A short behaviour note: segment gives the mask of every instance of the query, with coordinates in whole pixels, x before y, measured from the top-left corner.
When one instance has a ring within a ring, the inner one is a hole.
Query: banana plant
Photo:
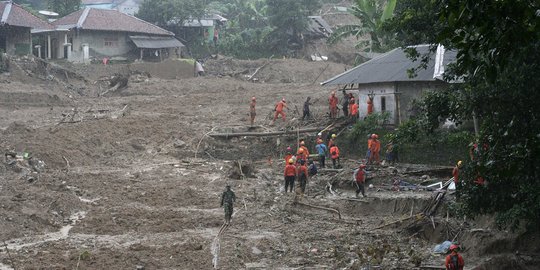
[[[396,6],[397,0],[389,0],[383,2],[379,0],[355,0],[355,4],[348,12],[360,20],[360,24],[356,24],[344,25],[337,28],[327,41],[330,44],[334,44],[350,36],[355,36],[359,41],[356,45],[357,48],[363,48],[371,52],[380,52],[384,50],[384,46],[386,42],[386,37],[383,28],[383,23],[387,20],[392,17]],[[379,3],[386,3],[383,5]]]

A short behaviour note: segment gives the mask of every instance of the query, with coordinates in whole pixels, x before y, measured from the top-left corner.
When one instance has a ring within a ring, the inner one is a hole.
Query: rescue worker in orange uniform
[[[356,103],[354,98],[351,99],[350,115],[352,119],[354,119],[358,118],[359,108],[358,104]]]
[[[289,160],[293,158],[294,156],[292,154],[292,149],[291,147],[287,147],[286,151],[285,160],[285,164],[287,164]]]
[[[460,161],[462,160],[458,161],[456,165],[453,169],[452,173],[454,180],[454,182],[457,186],[459,179],[459,171],[462,165],[462,161]]]
[[[303,148],[299,148],[297,152],[296,158],[296,162],[297,166],[299,164],[301,160],[304,160],[305,163],[307,160],[307,158],[306,153],[305,153]]]
[[[286,194],[288,189],[291,193],[293,191],[294,183],[297,176],[297,172],[296,167],[294,164],[294,160],[293,159],[289,159],[284,171],[285,187],[285,192]]]
[[[451,254],[447,255],[446,259],[445,260],[445,264],[446,270],[463,270],[465,265],[463,257],[458,253],[458,251],[459,247],[457,245],[453,244],[450,247]]]
[[[300,148],[304,150],[305,158],[306,156],[306,162],[308,158],[309,160],[310,153],[308,149],[305,145],[305,141],[303,140],[301,140],[299,144],[300,144]]]
[[[274,117],[271,124],[272,126],[276,120],[280,115],[285,123],[286,120],[286,115],[284,111],[284,109],[287,109],[288,111],[288,108],[286,104],[285,98],[281,98],[283,99],[277,103],[275,107],[275,112]]]
[[[332,134],[331,137],[331,138],[328,143],[328,148],[330,148],[335,144],[335,140],[337,136],[336,134]]]
[[[308,168],[306,165],[307,163],[303,160],[300,161],[300,166],[298,166],[297,171],[297,175],[299,183],[298,184],[301,192],[300,193],[301,196],[303,197],[306,187],[309,175]]]
[[[252,97],[250,105],[250,120],[251,126],[253,126],[256,114],[256,97]]]
[[[361,196],[366,197],[365,193],[365,189],[364,184],[365,184],[365,180],[366,170],[365,172],[366,165],[362,164],[360,164],[359,168],[353,172],[353,179],[357,188],[356,191],[356,196],[357,198],[361,192],[362,194],[363,195]]]
[[[373,103],[373,97],[372,95],[368,95],[367,106],[367,114],[370,115],[372,114],[374,110]]]
[[[379,139],[378,141],[378,136],[377,134],[373,134],[372,136],[371,149],[370,147],[371,155],[371,163],[375,162],[378,164],[380,164],[380,149],[381,145]]]
[[[337,169],[341,167],[339,157],[340,159],[340,152],[338,147],[334,142],[334,144],[329,150],[333,165],[333,169]]]
[[[369,164],[371,161],[371,152],[372,138],[373,134],[368,134],[367,147],[366,158],[365,158],[367,163]]]
[[[329,98],[329,102],[330,118],[336,118],[337,116],[337,110],[338,98],[336,97],[336,93],[334,90],[331,94],[331,95]]]

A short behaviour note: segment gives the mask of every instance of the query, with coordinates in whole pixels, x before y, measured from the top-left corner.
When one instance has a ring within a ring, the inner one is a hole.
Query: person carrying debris
[[[353,174],[353,180],[356,186],[356,197],[358,197],[360,192],[361,192],[363,197],[366,197],[365,192],[365,188],[364,186],[365,182],[366,170],[365,172],[366,165],[362,164],[360,164],[359,168],[356,169]]]
[[[452,244],[450,247],[451,254],[447,255],[446,259],[445,260],[445,264],[446,270],[463,270],[465,265],[463,257],[458,253],[459,246]]]
[[[323,143],[322,139],[318,139],[316,147],[316,149],[319,159],[319,166],[322,168],[326,167],[325,166],[325,161],[328,150],[326,145]]]
[[[300,166],[298,166],[297,171],[297,175],[299,183],[300,193],[301,196],[303,197],[306,187],[309,175],[308,168],[306,165],[306,162],[303,160],[300,161]]]
[[[457,186],[459,179],[459,171],[462,165],[462,161],[460,160],[459,160],[456,165],[453,169],[452,173],[454,181],[454,182]]]
[[[285,192],[286,194],[290,186],[290,192],[294,191],[293,190],[294,184],[297,174],[296,166],[294,165],[294,161],[292,158],[288,160],[288,164],[285,167],[284,173],[285,183]]]
[[[370,150],[371,154],[370,155],[370,163],[375,163],[380,164],[380,149],[381,145],[379,139],[378,141],[378,136],[377,134],[373,134],[372,136],[372,140]]]
[[[343,94],[342,108],[344,116],[347,117],[349,114],[349,101],[350,97],[343,88],[342,92]]]
[[[331,95],[329,98],[329,102],[330,118],[334,119],[335,118],[337,117],[337,109],[338,99],[336,96],[336,92],[334,91],[332,91]]]
[[[311,101],[310,103],[311,97],[307,97],[306,101],[304,102],[303,109],[303,113],[302,120],[306,119],[310,119],[311,118],[310,109],[310,105],[312,105]]]
[[[341,168],[340,162],[339,157],[340,159],[340,152],[338,147],[337,144],[333,143],[335,144],[329,149],[333,165],[333,168],[336,169]]]
[[[284,109],[288,109],[285,98],[281,98],[283,99],[277,103],[274,110],[275,112],[274,117],[271,123],[272,126],[276,120],[280,115],[285,123],[286,119],[286,114],[284,113]]]
[[[226,224],[230,224],[233,212],[233,203],[235,202],[236,198],[235,193],[231,190],[231,186],[228,184],[226,187],[226,191],[222,193],[221,202],[221,207],[224,207],[225,217],[225,222]]]
[[[254,122],[256,114],[256,97],[252,97],[251,99],[250,108],[250,119],[251,127],[253,127]]]
[[[373,96],[371,93],[369,96],[368,94],[367,107],[367,115],[371,115],[372,114],[374,110],[373,101]]]

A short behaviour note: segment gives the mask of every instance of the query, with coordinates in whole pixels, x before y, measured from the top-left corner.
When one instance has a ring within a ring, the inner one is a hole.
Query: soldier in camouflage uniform
[[[229,224],[233,213],[233,203],[234,203],[236,199],[235,194],[231,189],[230,185],[226,185],[226,190],[222,195],[221,202],[221,206],[224,207],[225,216],[225,220],[226,224]]]

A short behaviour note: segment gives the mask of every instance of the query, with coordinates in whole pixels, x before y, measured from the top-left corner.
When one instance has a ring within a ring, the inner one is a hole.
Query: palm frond
[[[327,40],[328,45],[329,44],[334,44],[344,39],[345,38],[352,36],[360,37],[366,33],[366,29],[363,27],[359,25],[345,25],[336,29],[330,36]]]

